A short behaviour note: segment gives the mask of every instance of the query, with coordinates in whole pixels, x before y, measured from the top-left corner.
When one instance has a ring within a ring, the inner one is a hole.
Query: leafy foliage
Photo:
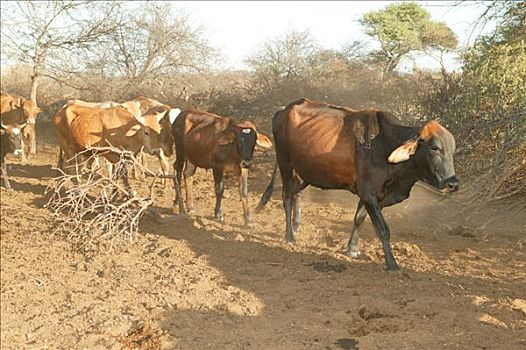
[[[443,22],[432,21],[428,12],[419,5],[412,2],[405,2],[390,5],[379,11],[372,11],[366,14],[359,22],[366,28],[366,34],[377,39],[381,45],[380,50],[374,52],[374,56],[384,65],[383,72],[385,77],[391,74],[406,55],[413,51],[420,51],[428,49],[454,49],[457,45],[457,40],[455,35],[451,29]]]

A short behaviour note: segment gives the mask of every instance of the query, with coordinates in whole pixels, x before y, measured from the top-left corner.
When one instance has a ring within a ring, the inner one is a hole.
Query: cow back
[[[66,108],[62,125],[69,129],[70,138],[77,151],[79,151],[91,146],[106,146],[109,144],[116,147],[126,149],[134,152],[138,152],[142,146],[142,142],[138,138],[138,134],[141,126],[127,110],[121,107],[115,107],[106,109],[92,108],[73,105]]]
[[[322,187],[353,187],[355,183],[355,169],[354,150],[355,146],[351,129],[347,126],[346,119],[353,110],[321,103],[315,103],[309,100],[303,100],[303,102],[289,105],[286,109],[278,113],[273,122],[273,130],[276,143],[283,142],[287,150],[290,159],[295,170],[301,178],[312,184]]]
[[[174,134],[176,141],[176,150],[181,145],[184,150],[185,155],[191,163],[199,167],[206,168],[215,168],[219,152],[221,152],[221,158],[228,158],[231,152],[231,145],[222,146],[218,144],[218,137],[229,128],[232,122],[230,118],[223,117],[210,113],[195,110],[191,110],[185,112],[177,118],[174,124]]]

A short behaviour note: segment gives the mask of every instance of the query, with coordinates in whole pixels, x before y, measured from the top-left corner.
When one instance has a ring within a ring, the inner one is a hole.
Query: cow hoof
[[[358,250],[347,250],[346,253],[347,256],[354,259],[359,259],[361,256],[361,252]]]
[[[386,270],[389,272],[400,272],[400,269],[398,265],[396,264],[392,265],[388,265],[386,266]]]
[[[245,226],[249,227],[253,227],[254,226],[253,221],[251,216],[249,215],[250,216],[246,216],[244,217],[245,225]]]
[[[294,235],[298,235],[300,231],[300,224],[294,224],[293,222],[292,227],[293,233]]]
[[[195,209],[191,209],[187,211],[187,214],[191,216],[195,215],[196,212]]]
[[[217,216],[215,216],[214,219],[219,222],[222,223],[224,222],[224,217],[221,215]]]
[[[286,243],[289,245],[294,245],[296,244],[296,240],[293,238],[291,239],[286,239]]]
[[[178,209],[180,208],[174,207],[173,206],[172,211],[173,215],[187,215],[186,211],[182,210]]]

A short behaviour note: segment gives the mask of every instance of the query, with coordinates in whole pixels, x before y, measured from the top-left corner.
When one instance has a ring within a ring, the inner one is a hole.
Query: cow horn
[[[7,129],[7,127],[2,123],[0,123],[2,129]]]

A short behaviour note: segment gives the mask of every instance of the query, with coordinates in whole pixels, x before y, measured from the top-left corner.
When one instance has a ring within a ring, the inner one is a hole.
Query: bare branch
[[[72,174],[68,174],[61,171],[61,175],[52,180],[45,192],[49,197],[46,207],[56,216],[57,227],[54,233],[59,232],[66,234],[68,238],[82,242],[105,239],[132,239],[137,232],[140,219],[150,208],[153,203],[154,187],[158,177],[139,162],[131,152],[109,146],[88,148],[76,157],[89,154],[90,156],[84,163],[75,162],[74,166],[76,171]],[[128,189],[120,184],[120,179],[130,166],[136,167],[154,177],[148,188],[147,196],[138,195],[139,188],[133,189]],[[99,166],[95,166],[96,160],[108,152],[119,154],[119,161],[113,165],[113,171],[107,173]]]

